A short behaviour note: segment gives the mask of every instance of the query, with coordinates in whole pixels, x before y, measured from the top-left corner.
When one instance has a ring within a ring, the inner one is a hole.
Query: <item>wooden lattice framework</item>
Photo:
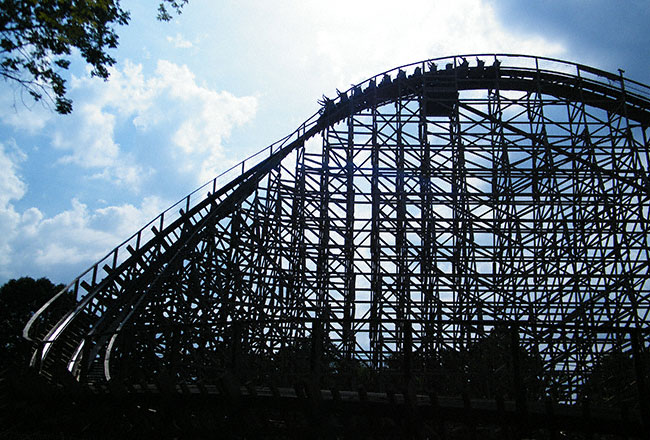
[[[519,401],[547,396],[571,404],[586,396],[595,371],[612,358],[632,368],[610,400],[636,402],[647,411],[646,387],[650,313],[649,229],[650,89],[623,77],[584,66],[538,57],[488,55],[429,60],[382,73],[331,100],[324,98],[322,110],[289,136],[179,202],[85,272],[69,286],[80,303],[57,322],[43,322],[41,310],[30,322],[24,334],[37,342],[32,364],[51,379],[68,370],[81,382],[98,383],[116,379],[138,383],[162,374],[179,383],[208,383],[227,370],[244,382],[288,385],[305,378],[323,387],[364,387],[381,391],[393,386],[486,397],[505,394]]]

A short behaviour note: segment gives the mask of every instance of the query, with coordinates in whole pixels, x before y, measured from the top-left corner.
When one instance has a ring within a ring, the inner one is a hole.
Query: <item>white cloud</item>
[[[207,181],[223,166],[223,143],[230,135],[233,128],[251,120],[257,109],[257,99],[253,97],[237,97],[225,91],[219,92],[199,84],[188,67],[160,60],[154,73],[148,76],[144,74],[142,66],[127,62],[122,69],[112,69],[110,81],[106,82],[87,76],[70,80],[71,90],[77,106],[71,116],[51,118],[33,125],[51,136],[53,146],[62,152],[57,164],[73,165],[72,173],[85,172],[85,177],[107,180],[134,192],[157,166],[166,166],[184,178],[196,179],[196,183]],[[18,212],[14,202],[23,199],[28,187],[19,174],[19,165],[27,157],[13,142],[0,145],[0,235],[0,277],[12,277],[36,273],[61,280],[61,276],[72,276],[101,257],[166,207],[158,196],[145,198],[139,206],[124,203],[106,207],[93,207],[77,199],[72,200],[71,206],[54,215],[45,215],[37,206]],[[154,140],[145,145],[157,150],[146,153],[156,161],[150,165],[138,156],[142,147],[131,138],[139,133]],[[22,128],[17,122],[14,128]]]
[[[262,77],[263,91],[271,93],[278,89],[285,95],[305,94],[313,103],[322,93],[331,95],[335,88],[343,89],[370,76],[398,66],[430,58],[469,53],[527,53],[550,56],[564,56],[565,48],[559,39],[552,35],[540,36],[525,34],[501,22],[490,0],[403,0],[399,2],[392,0],[332,0],[327,2],[308,0],[264,3],[244,0],[236,11],[227,16],[240,37],[231,43],[237,48],[231,53],[237,53],[236,62],[227,62],[227,67],[237,64],[248,66],[273,80],[272,84]],[[214,70],[222,61],[219,54],[211,54],[212,47],[223,47],[223,33],[215,32],[205,47],[206,61]]]
[[[510,52],[557,56],[565,52],[562,45],[543,38],[511,33],[498,20],[493,7],[487,2],[480,0],[457,0],[453,2],[424,0],[405,1],[398,8],[393,0],[348,2],[344,0],[333,0],[327,3],[316,2],[309,7],[310,20],[316,20],[317,53],[342,81],[360,81],[370,74],[379,72],[396,66],[434,57],[468,53],[487,53]]]
[[[84,104],[77,111],[83,115],[83,120],[74,136],[70,137],[69,133],[58,132],[53,142],[55,147],[73,151],[73,153],[62,158],[63,164],[72,162],[84,167],[93,168],[110,166],[114,164],[119,154],[119,146],[113,141],[113,135],[115,124],[115,115],[103,112],[99,106],[91,104]]]
[[[18,277],[26,273],[37,273],[60,280],[61,275],[72,277],[104,256],[113,248],[130,236],[152,219],[166,207],[166,203],[156,197],[147,197],[137,206],[126,204],[95,209],[90,208],[76,199],[72,200],[71,207],[51,217],[46,217],[36,208],[30,208],[19,214],[10,206],[4,210],[0,210],[0,222],[7,218],[0,227],[4,231],[11,231],[9,235],[5,234],[0,243],[0,277]],[[8,211],[10,216],[3,215]]]
[[[89,209],[87,205],[73,198],[70,208],[50,218],[44,218],[35,213],[29,214],[35,217],[29,225],[33,239],[20,253],[21,260],[32,260],[45,271],[64,265],[90,265],[103,256],[163,210],[165,206],[158,197],[149,197],[144,199],[139,207],[128,204],[95,209]]]
[[[107,82],[89,76],[81,78],[72,77],[71,83],[71,92],[74,96],[76,108],[72,114],[58,119],[56,125],[51,127],[52,146],[64,152],[58,163],[76,165],[91,172],[90,177],[104,179],[116,184],[125,185],[137,190],[143,179],[153,172],[149,167],[138,164],[132,154],[123,150],[115,139],[115,132],[124,122],[124,118],[149,105],[148,96],[142,96],[141,87],[143,81],[141,69],[127,62],[123,71],[112,69],[114,79]]]
[[[0,94],[0,121],[16,129],[32,134],[42,130],[50,121],[53,117],[53,113],[45,101],[41,102],[33,102],[33,98],[22,95],[27,95],[26,91],[14,84],[7,84],[2,87]]]
[[[237,97],[226,91],[218,92],[198,84],[194,75],[187,66],[178,65],[168,61],[159,60],[154,75],[145,78],[142,66],[127,62],[122,70],[112,68],[110,81],[106,83],[90,77],[76,78],[72,81],[73,87],[86,93],[91,92],[93,97],[79,107],[73,115],[75,130],[61,127],[54,139],[54,145],[70,152],[61,160],[66,163],[74,163],[85,168],[99,168],[103,170],[94,176],[107,178],[115,182],[137,186],[140,180],[151,173],[153,169],[137,164],[136,156],[140,146],[129,144],[130,153],[125,153],[115,140],[115,130],[130,124],[136,130],[152,136],[154,127],[161,141],[156,156],[158,160],[172,162],[176,170],[197,179],[195,183],[202,183],[212,178],[218,169],[223,153],[223,141],[229,137],[232,129],[251,120],[257,111],[257,99],[253,97]]]
[[[179,33],[177,33],[175,37],[168,36],[167,35],[166,40],[171,43],[174,47],[179,48],[190,48],[193,46],[191,42],[187,40]]]
[[[11,202],[19,199],[23,197],[27,189],[26,185],[18,174],[18,164],[26,159],[24,153],[18,149],[13,141],[6,144],[0,143],[0,167],[3,171],[0,175],[0,232],[0,267],[10,263],[12,258],[10,242],[15,238],[18,232],[16,227],[20,221],[20,216],[15,210]]]
[[[223,141],[229,137],[233,128],[244,124],[252,119],[257,109],[257,99],[253,97],[236,97],[228,92],[216,92],[198,85],[193,75],[186,66],[179,66],[166,61],[159,61],[156,71],[158,86],[161,90],[167,90],[169,95],[178,105],[178,116],[185,115],[185,118],[179,117],[180,122],[173,134],[171,139],[176,148],[175,157],[182,171],[197,173],[197,183],[202,183],[214,177],[224,161],[223,152]]]
[[[27,157],[13,142],[0,143],[0,169],[4,170],[0,175],[0,257],[0,277],[10,278],[35,273],[59,279],[57,270],[63,268],[69,270],[74,267],[79,272],[100,258],[163,210],[168,204],[157,197],[145,197],[139,206],[127,204],[91,209],[85,204],[76,199],[72,200],[71,207],[48,218],[35,206],[20,212],[16,210],[14,203],[22,199],[27,192],[27,186],[20,174],[20,163],[25,161]]]
[[[60,158],[59,163],[66,164],[74,164],[86,169],[97,170],[91,177],[103,179],[117,184],[128,185],[137,190],[143,178],[151,174],[152,170],[137,163],[131,153],[125,153],[114,140],[116,121],[116,115],[105,110],[103,106],[93,103],[84,103],[77,109],[78,115],[72,116],[72,120],[67,122],[77,128],[72,131],[69,126],[54,132],[52,143],[54,147],[65,151],[69,153]]]
[[[17,146],[13,140],[4,143],[0,143],[0,169],[4,171],[0,175],[0,207],[8,205],[10,201],[22,198],[27,190],[27,187],[18,174],[19,163],[24,161],[28,157]]]

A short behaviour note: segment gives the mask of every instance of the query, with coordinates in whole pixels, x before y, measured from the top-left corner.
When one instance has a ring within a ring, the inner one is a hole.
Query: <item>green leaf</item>
[[[66,97],[65,81],[58,73],[69,68],[70,62],[69,56],[76,48],[91,67],[91,74],[105,79],[109,76],[108,68],[117,62],[108,52],[118,46],[119,38],[115,28],[129,24],[130,14],[122,8],[119,0],[0,0],[0,75],[7,79],[15,81],[29,93],[35,100],[46,99],[55,104],[56,111],[63,114],[70,113],[72,109],[72,101]],[[169,10],[179,13],[188,0],[162,0],[158,8],[158,18],[168,22],[172,17]]]

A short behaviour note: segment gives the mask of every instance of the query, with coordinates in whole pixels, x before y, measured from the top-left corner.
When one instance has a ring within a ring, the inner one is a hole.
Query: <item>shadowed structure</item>
[[[43,311],[57,303],[56,296],[28,323],[24,334],[36,343],[32,365],[55,383],[69,376],[98,391],[120,384],[135,393],[164,388],[180,394],[214,394],[260,402],[266,398],[394,405],[429,408],[424,425],[438,426],[436,420],[480,420],[476,402],[486,402],[485,414],[500,414],[504,424],[529,423],[547,427],[563,423],[578,430],[612,431],[624,419],[634,434],[649,414],[647,393],[650,308],[649,236],[650,88],[616,74],[558,60],[516,55],[470,55],[428,60],[382,73],[322,103],[322,109],[294,132],[193,193],[170,208],[70,284],[80,302],[57,321],[45,322]],[[602,417],[591,416],[590,408],[609,408]]]

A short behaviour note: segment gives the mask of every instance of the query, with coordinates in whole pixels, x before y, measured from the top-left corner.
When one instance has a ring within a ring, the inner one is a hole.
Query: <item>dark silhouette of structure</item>
[[[137,396],[162,395],[169,399],[212,398],[222,412],[244,407],[257,415],[263,429],[317,429],[321,434],[385,430],[387,419],[405,436],[463,438],[460,429],[527,433],[568,431],[643,436],[649,416],[648,387],[650,300],[650,180],[650,88],[616,74],[549,58],[503,55],[470,55],[424,61],[380,74],[331,99],[323,97],[321,110],[288,136],[178,202],[70,284],[80,302],[57,321],[46,322],[39,311],[24,332],[36,345],[31,364],[53,382],[69,383],[71,376],[93,392]]]

